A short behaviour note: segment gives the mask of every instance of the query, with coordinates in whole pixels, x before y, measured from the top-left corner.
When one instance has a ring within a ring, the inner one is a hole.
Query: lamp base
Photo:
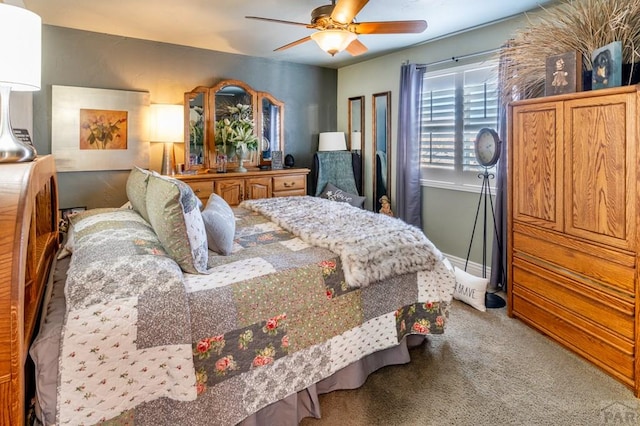
[[[173,143],[164,143],[163,156],[161,170],[161,175],[175,175],[175,156],[173,148]]]
[[[16,139],[11,130],[8,132],[0,134],[0,163],[5,163],[28,162],[32,161],[37,157],[37,153],[34,147]]]
[[[15,136],[11,127],[9,109],[10,88],[2,86],[0,89],[0,110],[1,114],[0,119],[0,163],[5,163],[28,162],[32,161],[36,158],[37,154],[35,147],[19,140]]]

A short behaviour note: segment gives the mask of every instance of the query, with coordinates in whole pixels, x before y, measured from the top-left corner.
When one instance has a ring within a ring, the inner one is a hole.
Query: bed
[[[45,424],[124,424],[147,425],[170,424],[297,424],[302,417],[321,415],[317,394],[361,385],[370,373],[385,365],[409,362],[407,346],[431,334],[443,333],[455,281],[440,252],[419,231],[395,219],[316,197],[287,197],[248,201],[233,209],[223,205],[214,208],[213,221],[220,229],[210,230],[204,212],[186,184],[137,169],[130,177],[126,188],[133,208],[93,209],[74,216],[64,248],[53,263],[49,288],[44,297],[46,314],[30,352],[36,367],[37,411]],[[233,228],[233,238],[228,242],[229,227]]]

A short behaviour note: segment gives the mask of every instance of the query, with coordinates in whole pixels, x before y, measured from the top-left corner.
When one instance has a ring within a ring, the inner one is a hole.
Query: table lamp
[[[159,104],[152,104],[150,107],[150,142],[160,142],[164,143],[163,156],[161,170],[161,175],[173,175],[175,172],[175,155],[173,147],[173,142],[182,143],[184,140],[184,107],[181,105]]]
[[[347,151],[346,142],[344,132],[324,132],[319,134],[319,142],[318,151]]]
[[[0,49],[5,59],[0,62],[0,163],[28,162],[36,159],[37,153],[33,145],[18,140],[14,135],[11,125],[9,108],[11,91],[40,91],[41,77],[41,18],[32,12],[22,8],[6,4],[0,2]]]

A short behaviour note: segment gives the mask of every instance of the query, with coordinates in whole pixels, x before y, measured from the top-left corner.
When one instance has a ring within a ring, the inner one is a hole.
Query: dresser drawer
[[[633,386],[635,379],[634,363],[635,347],[632,341],[621,338],[615,334],[594,326],[583,318],[554,304],[547,304],[540,296],[532,294],[524,290],[517,291],[517,284],[513,294],[513,307],[515,316],[577,353],[581,355],[629,386]]]
[[[197,197],[202,200],[205,205],[208,200],[214,189],[213,181],[189,181],[188,184],[193,190]]]
[[[285,192],[289,193],[293,191],[293,194],[286,194],[289,195],[306,195],[306,175],[289,175],[287,176],[273,176],[273,192]]]
[[[614,295],[605,288],[589,280],[582,281],[580,275],[556,273],[516,257],[513,262],[512,277],[514,285],[513,292],[518,293],[525,291],[529,294],[534,294],[545,300],[545,305],[554,304],[596,325],[597,330],[612,330],[617,334],[633,342],[635,334],[635,299],[630,296]]]
[[[570,236],[551,232],[515,222],[512,236],[514,255],[521,257],[528,257],[540,264],[549,264],[546,268],[569,271],[573,274],[581,275],[610,289],[612,293],[624,293],[628,296],[635,297],[635,254],[628,252],[592,244]]]

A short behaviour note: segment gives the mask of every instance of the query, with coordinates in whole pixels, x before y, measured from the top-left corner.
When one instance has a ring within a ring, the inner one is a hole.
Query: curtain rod
[[[446,59],[440,60],[425,64],[421,64],[418,66],[426,66],[424,67],[438,65],[453,61],[453,62],[457,62],[460,60],[489,54],[499,52],[502,48],[495,48],[484,51],[468,54],[459,56],[455,56]],[[402,64],[408,64],[410,60],[405,60]]]

